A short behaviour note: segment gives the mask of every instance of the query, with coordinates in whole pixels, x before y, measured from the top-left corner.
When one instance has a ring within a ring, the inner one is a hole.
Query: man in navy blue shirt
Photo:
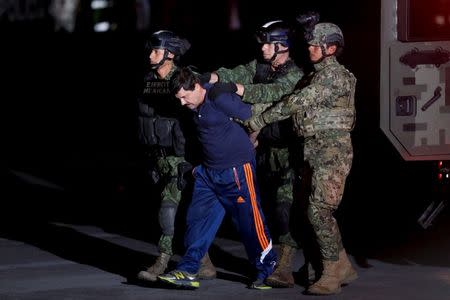
[[[226,212],[229,213],[245,247],[250,262],[256,269],[256,277],[249,287],[256,289],[266,289],[271,288],[263,282],[272,273],[276,262],[276,255],[272,247],[272,242],[260,204],[260,198],[255,175],[255,151],[246,131],[235,119],[246,120],[252,116],[251,105],[243,103],[238,95],[231,93],[222,93],[212,102],[208,97],[209,83],[202,86],[197,76],[188,68],[182,68],[173,75],[171,85],[172,90],[181,103],[192,110],[194,120],[197,126],[198,137],[202,146],[204,159],[202,164],[194,168],[193,173],[195,180],[193,195],[187,214],[187,230],[185,236],[186,251],[175,270],[163,275],[158,276],[159,280],[178,286],[190,288],[198,288],[200,284],[197,277],[200,261],[213,241]]]

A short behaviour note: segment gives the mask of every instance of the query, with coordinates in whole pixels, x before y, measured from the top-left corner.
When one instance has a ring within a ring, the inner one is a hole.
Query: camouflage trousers
[[[290,216],[290,210],[293,203],[293,185],[294,171],[290,165],[288,148],[269,148],[269,158],[268,162],[270,171],[277,174],[277,180],[280,184],[276,186],[276,216],[278,225],[280,229],[279,243],[286,244],[292,247],[298,248],[299,246],[292,236],[289,230]]]
[[[337,222],[333,214],[338,207],[342,199],[346,180],[351,168],[353,156],[353,152],[351,140],[349,133],[343,133],[330,135],[322,134],[309,138],[305,142],[305,158],[309,163],[312,169],[311,192],[307,214],[315,233],[319,247],[321,256],[323,260],[338,260],[338,252],[343,249],[341,236]]]
[[[169,255],[173,255],[173,239],[175,227],[175,217],[178,206],[181,200],[182,193],[177,184],[178,170],[178,165],[186,161],[183,157],[171,156],[166,157],[158,157],[156,165],[156,169],[163,181],[163,185],[161,195],[161,203],[158,217],[160,226],[162,231],[162,234],[158,243],[158,248],[160,253],[165,253]]]

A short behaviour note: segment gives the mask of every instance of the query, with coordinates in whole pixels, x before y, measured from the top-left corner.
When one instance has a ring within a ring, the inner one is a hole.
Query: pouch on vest
[[[164,147],[172,147],[173,140],[172,133],[172,129],[174,124],[174,120],[170,118],[157,118],[154,123],[155,129],[155,133],[157,137],[158,141],[158,145]]]
[[[138,103],[139,115],[145,117],[153,117],[155,116],[155,112],[154,108],[153,108],[147,104],[140,101],[138,101]]]
[[[138,119],[139,124],[137,125],[139,126],[138,131],[138,135],[140,143],[146,145],[154,145],[158,144],[158,140],[155,134],[154,122],[155,118],[151,118],[145,117],[140,116]]]
[[[180,126],[180,122],[177,120],[175,120],[172,130],[173,145],[173,149],[176,156],[184,156],[185,152],[185,142],[186,144],[185,138]]]

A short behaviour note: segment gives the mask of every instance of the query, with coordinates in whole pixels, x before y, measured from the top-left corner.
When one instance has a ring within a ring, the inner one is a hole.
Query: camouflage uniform
[[[158,249],[160,253],[165,253],[169,255],[173,255],[173,246],[174,224],[167,223],[175,220],[174,216],[169,219],[168,221],[165,212],[168,209],[173,209],[173,213],[175,214],[181,200],[182,192],[179,188],[177,183],[178,173],[178,164],[187,163],[184,157],[172,156],[168,156],[166,157],[158,157],[156,164],[156,170],[162,177],[167,178],[164,186],[161,192],[161,204],[158,217],[162,232],[161,236],[158,243]]]
[[[199,164],[200,145],[197,140],[193,120],[190,112],[182,108],[181,104],[170,91],[170,80],[177,69],[176,62],[190,47],[190,43],[185,39],[176,36],[173,32],[166,30],[161,30],[152,34],[148,42],[149,55],[151,70],[145,79],[145,84],[142,95],[138,102],[139,106],[139,137],[141,142],[146,148],[153,169],[151,173],[153,181],[162,185],[161,198],[161,204],[158,218],[162,233],[158,245],[159,255],[154,263],[144,271],[138,273],[138,279],[153,282],[157,280],[157,276],[163,273],[168,265],[170,258],[173,254],[173,239],[175,231],[176,213],[182,197],[182,192],[186,190],[187,183],[193,164]],[[216,277],[216,271],[207,253],[202,259],[199,274],[199,278],[210,279]],[[158,72],[169,66],[171,70],[160,80]],[[158,60],[158,55],[163,56]]]
[[[242,84],[245,90],[242,100],[248,103],[254,104],[252,110],[253,114],[259,114],[276,101],[279,101],[283,96],[292,92],[296,84],[303,77],[303,71],[291,60],[289,60],[275,71],[271,70],[269,63],[262,63],[256,60],[254,60],[244,65],[240,65],[232,69],[219,68],[216,72],[221,82],[236,82]],[[277,210],[282,217],[278,216],[280,223],[281,230],[280,242],[298,248],[296,241],[292,238],[287,225],[289,224],[289,214],[284,212],[289,209],[293,201],[293,181],[294,175],[289,163],[289,152],[286,145],[279,145],[277,146],[269,144],[267,148],[267,164],[270,173],[275,174],[278,186],[276,192]],[[289,127],[288,131],[292,131]]]
[[[258,80],[258,82],[254,82],[257,75],[257,68],[260,63],[256,59],[244,65],[240,65],[232,69],[220,68],[215,72],[219,77],[221,82],[236,82],[241,84],[245,87],[245,92],[242,98],[244,102],[255,104],[256,103],[271,103],[280,100],[282,96],[291,92],[303,74],[302,70],[291,60],[285,63],[286,67],[280,66],[280,71],[283,75],[278,77],[275,72],[270,73],[266,71],[266,79]]]
[[[305,37],[309,45],[310,56],[315,68],[313,72],[300,83],[292,95],[288,96],[275,106],[259,116],[255,116],[246,122],[246,126],[255,132],[267,124],[293,116],[294,128],[297,134],[305,137],[304,155],[312,170],[311,189],[311,194],[309,198],[308,218],[312,224],[320,251],[323,270],[319,279],[307,289],[309,294],[335,294],[341,292],[341,286],[349,283],[358,278],[358,274],[352,265],[343,246],[338,226],[333,214],[340,204],[344,190],[346,178],[351,168],[353,153],[350,132],[353,128],[356,114],[354,104],[354,98],[356,79],[346,68],[339,64],[335,56],[340,54],[344,44],[343,33],[337,25],[330,23],[314,23],[313,26],[306,26]]]
[[[140,134],[140,139],[143,144],[148,146],[148,154],[154,165],[152,173],[155,182],[162,182],[161,203],[159,214],[159,222],[162,230],[162,234],[158,244],[159,251],[169,255],[173,255],[172,243],[174,231],[175,214],[181,199],[181,192],[179,178],[179,166],[184,164],[188,165],[184,155],[185,140],[183,132],[187,128],[180,128],[181,124],[185,124],[180,116],[184,116],[184,112],[176,99],[170,94],[169,87],[169,83],[170,79],[177,68],[175,65],[164,79],[157,79],[156,74],[152,71],[147,75],[143,95],[139,102],[140,112],[139,120]],[[167,127],[173,126],[167,134],[162,133],[161,127]],[[157,122],[161,120],[161,126],[157,128]],[[163,124],[162,121],[168,121]]]
[[[279,103],[251,121],[254,125],[248,125],[254,130],[266,124],[285,119],[293,116],[295,131],[300,135],[305,136],[304,155],[313,170],[312,179],[312,192],[309,202],[308,215],[316,233],[323,260],[337,260],[339,251],[343,248],[338,226],[333,214],[342,199],[346,178],[351,168],[353,153],[350,132],[353,127],[355,115],[354,102],[354,95],[356,80],[353,74],[339,64],[334,56],[330,56],[319,63],[314,65],[315,71],[311,76],[310,84],[302,89],[295,90],[293,94],[285,98]]]

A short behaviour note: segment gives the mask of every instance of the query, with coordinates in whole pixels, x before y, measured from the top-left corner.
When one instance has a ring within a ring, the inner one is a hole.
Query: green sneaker
[[[200,283],[197,279],[197,275],[195,274],[190,274],[184,271],[174,270],[170,272],[165,274],[163,274],[158,276],[159,280],[160,280],[166,283],[180,287],[192,289],[195,289],[200,287]]]
[[[263,279],[259,279],[250,284],[249,288],[251,289],[262,290],[268,290],[272,288],[271,286],[267,285]]]

